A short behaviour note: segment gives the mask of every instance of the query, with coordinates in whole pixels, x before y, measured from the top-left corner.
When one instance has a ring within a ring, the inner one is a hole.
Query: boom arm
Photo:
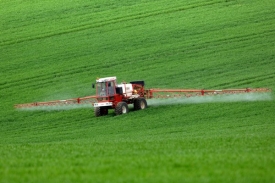
[[[22,104],[17,104],[16,103],[15,108],[27,108],[41,106],[55,106],[59,105],[60,106],[65,105],[82,104],[92,104],[96,102],[96,96],[88,96],[86,97],[78,98],[62,100],[49,101],[45,102],[38,102]]]
[[[234,94],[241,93],[260,92],[270,92],[271,90],[267,88],[259,88],[253,89],[247,88],[245,89],[230,89],[214,90],[210,90],[200,89],[202,90],[194,89],[152,89],[146,90],[146,95],[145,93],[146,98],[150,99],[153,98],[164,98],[183,97],[203,96],[211,95],[222,94]]]

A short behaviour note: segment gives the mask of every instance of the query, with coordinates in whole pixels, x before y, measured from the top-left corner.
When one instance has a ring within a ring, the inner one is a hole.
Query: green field
[[[23,111],[14,109],[14,104],[82,97],[95,94],[91,86],[97,77],[117,76],[118,81],[145,80],[146,88],[184,88],[209,89],[250,88],[266,87],[275,90],[275,0],[208,0],[181,1],[155,0],[126,0],[122,1],[102,0],[25,1],[17,0],[6,1],[0,0],[1,11],[0,44],[0,99],[0,182],[134,182],[256,182],[275,182],[275,107],[274,92],[258,99],[251,95],[249,100],[220,99],[206,100],[187,100],[148,101],[149,107],[143,111],[132,111],[127,115],[115,116],[112,110],[108,116],[96,118],[92,108]]]

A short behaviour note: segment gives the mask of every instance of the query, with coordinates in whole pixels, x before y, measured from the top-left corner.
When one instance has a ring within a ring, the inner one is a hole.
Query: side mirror
[[[95,88],[95,84],[92,84],[92,88]]]

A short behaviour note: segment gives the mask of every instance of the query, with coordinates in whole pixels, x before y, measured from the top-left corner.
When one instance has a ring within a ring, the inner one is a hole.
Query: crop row
[[[12,37],[8,39],[7,34],[2,36],[7,38],[1,41],[1,45],[7,45],[29,41],[47,38],[75,32],[91,29],[117,23],[120,23],[126,21],[133,21],[137,19],[141,19],[158,15],[172,13],[177,11],[181,11],[200,7],[205,6],[209,6],[214,4],[224,2],[222,1],[212,0],[214,1],[200,3],[196,3],[189,5],[183,6],[179,5],[172,7],[167,7],[161,3],[159,7],[164,7],[166,8],[147,12],[141,12],[139,11],[134,14],[129,14],[121,16],[106,16],[106,12],[104,12],[104,16],[101,15],[98,17],[93,14],[93,20],[96,20],[91,22],[91,14],[83,15],[90,18],[83,18],[83,16],[73,15],[81,19],[78,21],[81,22],[89,20],[86,24],[81,23],[76,26],[65,25],[64,30],[56,30],[57,26],[53,25],[50,26],[46,24],[46,30],[43,30],[44,34],[42,34],[39,27],[44,26],[41,23],[37,24],[37,28],[34,29],[35,33],[32,31],[32,35],[38,34],[35,36],[29,36],[27,32],[31,31],[27,28],[22,30],[19,29],[23,37],[17,37],[18,33],[17,31]],[[31,21],[31,19],[26,19],[25,21]],[[105,17],[113,17],[107,19]],[[101,21],[96,21],[99,19]]]

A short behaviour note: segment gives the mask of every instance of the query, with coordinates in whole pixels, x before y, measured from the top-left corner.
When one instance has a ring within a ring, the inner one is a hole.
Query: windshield
[[[115,85],[113,81],[109,81],[111,82],[101,82],[97,83],[97,95],[102,97],[113,96],[115,93]]]
[[[102,83],[97,83],[97,95],[100,96],[106,96],[107,95],[106,90],[106,82],[100,82]]]

